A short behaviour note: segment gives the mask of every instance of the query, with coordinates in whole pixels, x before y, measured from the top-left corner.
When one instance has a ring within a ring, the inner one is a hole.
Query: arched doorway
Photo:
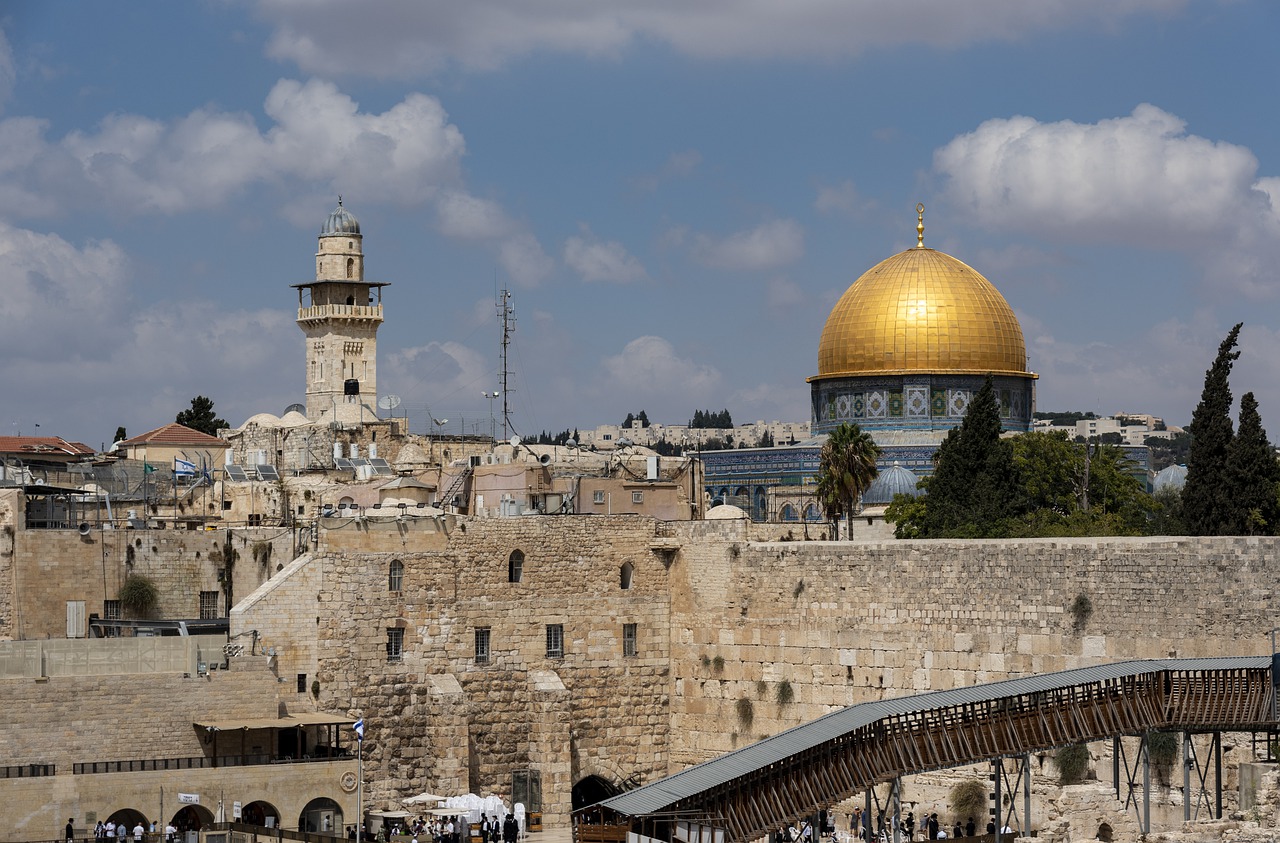
[[[107,822],[114,823],[117,828],[117,839],[124,837],[132,838],[132,831],[139,822],[143,825],[144,830],[149,829],[149,823],[146,819],[144,814],[138,810],[125,808],[115,811],[107,818]]]
[[[243,823],[264,827],[280,827],[280,811],[273,805],[264,801],[253,801],[242,807],[241,819]]]
[[[577,782],[572,789],[572,798],[573,810],[588,806],[618,794],[621,790],[617,785],[597,775],[589,775]]]
[[[318,798],[310,801],[299,815],[298,830],[305,832],[318,832],[322,833],[340,831],[344,828],[343,813],[340,807],[334,800],[327,798]]]
[[[185,805],[174,813],[170,822],[179,832],[198,831],[214,822],[213,814],[209,809],[198,805]]]

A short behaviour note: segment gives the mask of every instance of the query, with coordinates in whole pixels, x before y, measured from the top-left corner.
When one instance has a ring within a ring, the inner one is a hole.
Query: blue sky
[[[644,0],[493,0],[486,2],[288,0],[98,3],[43,1],[0,4],[0,385],[5,433],[51,433],[100,445],[122,424],[133,434],[161,425],[203,393],[232,424],[303,399],[302,339],[292,284],[312,278],[316,234],[339,194],[363,225],[367,277],[388,282],[379,347],[379,392],[399,394],[413,429],[424,431],[428,413],[468,432],[485,430],[500,365],[495,290],[510,287],[516,311],[511,406],[520,433],[613,422],[644,408],[652,420],[681,424],[697,409],[730,409],[735,421],[806,419],[818,338],[831,304],[869,266],[914,243],[914,204],[926,204],[926,243],[970,263],[1000,288],[1021,319],[1042,409],[1148,412],[1186,423],[1219,340],[1237,320],[1245,323],[1233,388],[1258,394],[1265,423],[1279,426],[1280,131],[1271,87],[1280,4],[1263,0],[973,0],[967,3],[917,0]]]

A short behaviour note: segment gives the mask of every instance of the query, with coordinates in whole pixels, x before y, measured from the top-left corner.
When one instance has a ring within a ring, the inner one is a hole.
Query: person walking
[[[70,843],[75,840],[73,822],[73,818],[68,818],[65,828],[65,832],[64,839]]]

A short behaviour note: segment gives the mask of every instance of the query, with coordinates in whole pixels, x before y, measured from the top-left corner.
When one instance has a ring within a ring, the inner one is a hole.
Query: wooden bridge
[[[1136,800],[1138,770],[1149,773],[1146,735],[1151,732],[1182,732],[1188,749],[1192,733],[1213,733],[1212,751],[1220,753],[1222,731],[1272,731],[1276,725],[1272,657],[1255,657],[1127,661],[860,704],[835,712],[772,737],[574,812],[575,838],[581,843],[617,843],[631,832],[659,840],[675,840],[679,836],[728,843],[758,839],[783,825],[809,817],[886,782],[896,783],[903,776],[1009,758],[1110,738],[1117,742],[1117,768],[1122,754],[1121,736],[1141,736],[1138,760],[1131,769],[1126,758],[1127,792],[1117,777],[1117,794],[1137,810],[1145,831],[1150,829],[1145,786],[1141,805]],[[1030,765],[1025,765],[1029,814]],[[1220,775],[1216,813],[1221,814]]]

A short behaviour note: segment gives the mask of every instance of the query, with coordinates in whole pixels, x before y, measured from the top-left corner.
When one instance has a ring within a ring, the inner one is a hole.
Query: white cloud
[[[469,240],[487,240],[505,237],[513,233],[518,227],[497,202],[472,196],[464,192],[451,190],[440,195],[435,204],[437,227],[444,235],[454,238]]]
[[[732,270],[758,270],[775,268],[798,260],[804,253],[804,235],[802,227],[793,220],[773,220],[723,238],[702,234],[696,236],[694,243],[694,257],[705,265]]]
[[[1263,269],[1280,259],[1280,207],[1270,199],[1280,180],[1257,177],[1257,160],[1247,148],[1188,134],[1182,119],[1145,103],[1127,116],[1084,125],[1070,121],[1043,124],[1029,117],[990,120],[934,152],[934,168],[947,177],[946,196],[980,225],[1001,231],[1028,232],[1053,240],[1116,242],[1140,247],[1175,250],[1192,255],[1217,275],[1212,280],[1253,295],[1274,292],[1274,282]]]
[[[416,204],[429,200],[441,187],[457,184],[465,142],[437,99],[416,92],[381,114],[360,113],[357,103],[328,82],[279,80],[267,96],[263,110],[274,123],[261,133],[250,115],[202,108],[170,123],[132,114],[111,114],[92,132],[74,131],[59,140],[47,139],[48,122],[25,117],[0,120],[0,196],[9,212],[45,216],[85,204],[127,213],[168,213],[221,205],[251,185],[291,180],[311,185],[324,182],[331,193],[351,192],[363,200]]]
[[[702,154],[696,150],[691,149],[671,154],[658,171],[642,175],[635,179],[636,188],[646,191],[654,191],[664,182],[672,179],[685,178],[692,174],[702,162]]]
[[[772,310],[788,310],[807,304],[808,296],[800,285],[786,278],[771,278],[766,286],[766,299],[768,307]]]
[[[555,269],[555,261],[547,255],[538,241],[532,234],[522,233],[511,237],[502,242],[498,251],[498,261],[511,279],[517,284],[524,287],[533,287],[545,280]]]
[[[587,226],[583,225],[581,236],[572,236],[566,240],[564,248],[564,263],[579,274],[585,282],[601,281],[615,283],[626,283],[646,278],[646,272],[640,261],[630,254],[621,243],[614,241],[604,241],[595,236]]]
[[[838,184],[819,186],[818,191],[814,204],[814,208],[821,213],[852,213],[873,207],[873,203],[860,196],[852,180],[846,180]]]
[[[698,400],[705,403],[707,394],[719,389],[722,378],[718,370],[711,366],[680,357],[670,342],[658,336],[643,336],[630,341],[618,355],[606,358],[601,363],[610,394],[629,396],[635,402],[659,397],[665,404],[680,406],[693,406]]]
[[[406,407],[421,406],[433,408],[438,412],[443,408],[461,406],[473,407],[479,404],[474,399],[483,388],[490,388],[494,379],[492,358],[458,342],[448,341],[431,343],[393,351],[380,360],[379,382],[388,391],[400,395]]]
[[[114,320],[121,312],[129,262],[121,249],[111,241],[92,241],[79,248],[55,234],[43,234],[0,223],[0,302],[0,351],[6,358],[6,367],[16,366],[25,356],[46,356],[50,339],[57,336],[58,356],[101,355],[99,347],[116,342]]]
[[[538,51],[612,57],[639,41],[658,41],[686,55],[708,59],[781,57],[827,61],[857,56],[867,49],[920,45],[950,48],[1022,39],[1034,33],[1077,27],[1112,28],[1127,18],[1182,10],[1186,0],[1055,0],[1030,4],[1021,0],[973,0],[967,3],[937,3],[932,0],[792,0],[786,4],[768,0],[651,0],[641,3],[618,0],[560,0],[554,3],[530,3],[525,0],[493,0],[483,3],[426,2],[385,4],[353,16],[340,0],[258,0],[258,14],[275,27],[268,49],[271,57],[293,61],[309,72],[361,74],[380,78],[413,76],[455,65],[484,71]]]

